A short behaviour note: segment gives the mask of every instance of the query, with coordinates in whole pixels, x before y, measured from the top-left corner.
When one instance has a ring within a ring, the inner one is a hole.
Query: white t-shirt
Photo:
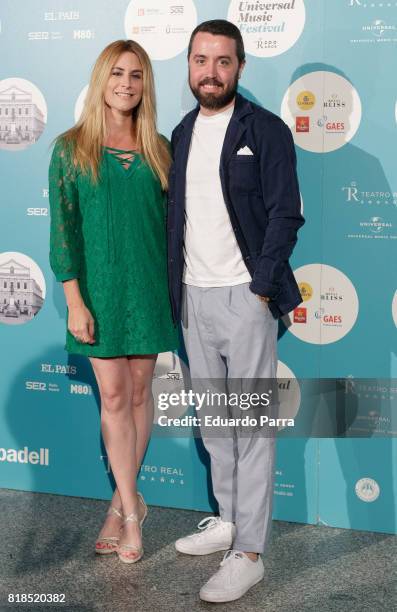
[[[187,166],[186,180],[185,231],[184,245],[185,263],[183,280],[186,284],[204,287],[215,287],[241,284],[250,281],[251,277],[244,263],[233,229],[223,196],[219,172],[221,153],[227,127],[234,110],[233,106],[223,112],[208,116],[199,113],[194,126]]]

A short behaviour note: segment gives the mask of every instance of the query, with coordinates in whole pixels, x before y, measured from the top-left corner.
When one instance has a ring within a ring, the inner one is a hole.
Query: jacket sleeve
[[[81,218],[79,208],[79,202],[75,168],[72,162],[69,150],[65,143],[58,141],[55,146],[52,155],[49,170],[49,197],[51,221],[50,226],[50,264],[57,281],[65,281],[79,277],[81,264],[82,248]]]
[[[250,287],[254,293],[273,299],[277,297],[281,289],[281,281],[297,240],[297,231],[305,222],[300,210],[301,205],[299,188],[296,169],[296,156],[294,144],[291,132],[282,120],[273,120],[266,127],[267,134],[261,140],[259,144],[260,156],[260,175],[263,198],[268,217],[268,225],[265,233],[262,247]]]

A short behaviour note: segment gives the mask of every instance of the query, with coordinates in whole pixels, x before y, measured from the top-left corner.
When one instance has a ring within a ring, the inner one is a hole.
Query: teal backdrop
[[[98,394],[88,360],[64,352],[65,308],[62,287],[55,282],[48,261],[49,229],[47,171],[52,140],[76,121],[84,101],[84,93],[95,58],[111,40],[135,37],[150,53],[155,73],[159,130],[168,137],[176,124],[195,104],[187,83],[186,49],[190,32],[199,21],[228,17],[242,29],[248,61],[239,84],[244,95],[283,117],[292,130],[296,144],[303,211],[306,219],[292,261],[304,302],[280,324],[279,365],[283,410],[303,424],[336,408],[332,402],[305,392],[304,379],[348,378],[356,386],[354,416],[342,438],[314,437],[306,425],[298,437],[281,430],[277,445],[274,519],[396,533],[397,455],[395,411],[397,367],[397,295],[396,252],[397,224],[396,127],[397,73],[397,2],[353,0],[293,0],[286,2],[211,0],[113,0],[32,0],[23,4],[2,0],[0,8],[0,137],[1,188],[0,233],[0,334],[2,365],[0,372],[0,487],[102,499],[110,498],[113,484],[99,429]],[[192,437],[160,436],[157,425],[139,476],[139,487],[150,504],[204,510],[214,509],[206,455],[199,440]],[[181,387],[187,359],[182,355],[161,355],[154,378],[155,390],[170,391]]]

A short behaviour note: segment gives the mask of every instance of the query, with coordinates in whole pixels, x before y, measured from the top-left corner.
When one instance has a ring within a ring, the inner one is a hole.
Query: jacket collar
[[[225,166],[243,135],[246,129],[246,125],[240,120],[245,116],[254,112],[253,105],[245,98],[239,94],[236,94],[234,110],[226,132],[220,159],[221,181],[224,172]],[[180,141],[180,145],[177,149],[175,160],[179,167],[182,176],[186,177],[186,170],[190,144],[194,125],[196,119],[200,109],[199,104],[197,107],[186,115],[179,124],[183,129]],[[185,194],[185,178],[181,185],[182,190],[181,197],[184,202]]]

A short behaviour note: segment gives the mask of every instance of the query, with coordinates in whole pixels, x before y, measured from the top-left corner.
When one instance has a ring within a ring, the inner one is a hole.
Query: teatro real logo
[[[365,204],[378,206],[383,205],[397,205],[397,192],[392,192],[388,190],[370,189],[363,190],[357,181],[352,181],[349,185],[341,187],[341,189],[345,197],[345,201],[349,204],[358,204],[365,205]]]

